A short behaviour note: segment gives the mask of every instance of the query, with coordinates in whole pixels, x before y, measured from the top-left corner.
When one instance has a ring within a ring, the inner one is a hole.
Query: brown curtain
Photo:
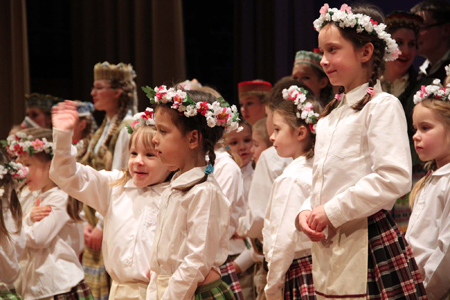
[[[95,63],[106,61],[113,63],[123,62],[132,64],[137,74],[136,83],[138,87],[139,109],[143,110],[149,103],[140,87],[146,85],[154,86],[166,83],[170,84],[174,80],[186,77],[182,8],[181,0],[150,1],[142,0],[128,1],[124,0],[78,0],[72,2],[71,8],[72,12],[73,77],[73,97],[85,101],[91,101],[90,90],[93,80],[93,67]]]
[[[27,32],[26,9],[25,0],[2,0],[0,3],[0,11],[2,12],[0,20],[0,99],[0,138],[3,139],[7,136],[12,124],[20,124],[24,117],[25,108],[24,101],[24,94],[29,92],[29,68],[28,51]]]

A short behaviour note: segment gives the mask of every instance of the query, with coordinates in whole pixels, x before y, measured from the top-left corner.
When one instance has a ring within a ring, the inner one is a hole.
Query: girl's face
[[[299,63],[293,66],[292,75],[293,79],[303,82],[313,92],[314,96],[319,97],[322,89],[327,86],[329,80],[325,77],[320,78],[316,71],[315,73],[314,67],[308,64],[304,63]]]
[[[101,111],[111,111],[119,109],[119,100],[122,90],[111,87],[111,81],[103,79],[101,80],[95,80],[91,92],[91,96],[93,97],[93,101],[95,109]]]
[[[257,121],[260,119],[265,117],[265,105],[261,103],[260,98],[256,95],[244,95],[246,96],[239,97],[239,100],[240,110],[243,117],[251,126]]]
[[[251,149],[253,144],[252,139],[252,134],[248,125],[244,125],[243,130],[239,132],[234,131],[227,134],[226,140],[228,145],[232,151],[238,154],[242,160],[242,166],[246,165],[251,161],[252,157]]]
[[[279,156],[287,158],[288,157],[296,158],[298,156],[297,154],[303,149],[299,149],[299,144],[297,138],[300,130],[292,128],[278,112],[274,112],[273,117],[273,121],[274,131],[270,138]]]
[[[33,120],[38,125],[43,128],[51,128],[51,116],[45,114],[43,110],[41,108],[35,107],[28,107],[26,111],[26,116]]]
[[[253,131],[252,134],[252,143],[251,152],[253,155],[253,160],[254,160],[256,164],[262,152],[268,148],[270,146],[266,144],[266,143],[262,136],[256,131]]]
[[[182,169],[186,162],[186,155],[189,150],[188,140],[172,120],[170,114],[163,108],[156,110],[155,117],[155,123],[157,131],[152,140],[155,145],[155,149],[158,156],[163,164],[176,167]]]
[[[335,25],[329,24],[320,30],[318,38],[319,47],[323,53],[321,64],[330,81],[333,86],[344,86],[346,92],[348,92],[368,81],[370,75],[365,68],[363,68],[362,63],[365,62],[363,53],[365,49],[355,49],[351,42],[343,37],[339,29]]]
[[[405,75],[412,64],[416,55],[416,38],[413,30],[405,28],[400,28],[394,32],[392,36],[396,41],[401,51],[401,53],[397,59],[398,60],[386,62],[386,69],[392,72],[401,76]]]
[[[416,152],[421,160],[424,161],[436,160],[437,166],[439,168],[450,162],[450,131],[446,127],[437,117],[433,110],[427,108],[420,103],[415,106],[413,114],[413,125],[416,130],[416,132],[413,137]]]
[[[146,148],[143,141],[139,138],[143,136],[138,136],[131,142],[130,155],[128,163],[128,170],[136,186],[140,188],[164,182],[170,172],[167,166],[163,164],[156,154],[156,150],[150,148]]]
[[[28,173],[26,177],[26,183],[30,191],[37,191],[42,190],[43,193],[48,190],[54,186],[54,183],[50,180],[49,176],[49,172],[51,161],[44,161],[40,159],[35,156],[30,157],[27,153],[23,153],[25,154],[20,155],[17,161],[29,169]]]

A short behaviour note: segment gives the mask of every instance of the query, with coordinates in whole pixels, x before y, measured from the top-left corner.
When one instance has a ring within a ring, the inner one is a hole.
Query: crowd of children
[[[50,95],[30,94],[27,116],[22,124],[14,127],[0,152],[0,299],[145,299],[149,300],[210,299],[379,299],[450,300],[450,191],[450,89],[437,79],[424,86],[415,80],[399,89],[393,75],[398,65],[384,63],[395,61],[403,50],[402,60],[411,63],[401,29],[416,31],[407,35],[415,42],[422,18],[410,13],[398,12],[389,16],[387,32],[383,15],[377,7],[370,5],[330,7],[325,3],[314,26],[318,33],[318,51],[298,51],[295,57],[292,75],[272,84],[262,80],[245,81],[238,85],[240,110],[228,104],[216,90],[188,80],[173,86],[142,87],[150,101],[147,110],[133,115],[136,102],[135,75],[130,65],[102,63],[94,67],[93,105],[87,103],[58,99]],[[393,210],[394,204],[409,198],[410,209],[401,217]],[[91,114],[94,109],[106,111],[106,117],[98,130]],[[402,76],[411,81],[412,71],[402,65]],[[413,174],[424,174],[411,190]],[[400,100],[386,91],[387,87],[400,93]],[[395,221],[410,222],[400,228]],[[421,161],[411,157],[412,150]]]

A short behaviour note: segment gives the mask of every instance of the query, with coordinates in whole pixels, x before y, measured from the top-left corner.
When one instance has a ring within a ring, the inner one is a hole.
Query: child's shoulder
[[[380,105],[397,105],[401,106],[401,104],[398,98],[393,95],[386,92],[379,92],[369,101],[368,106],[373,108],[374,107]]]
[[[43,193],[42,192],[37,196],[41,201],[42,204],[51,205],[64,205],[67,203],[68,199],[68,194],[58,187],[54,187]]]

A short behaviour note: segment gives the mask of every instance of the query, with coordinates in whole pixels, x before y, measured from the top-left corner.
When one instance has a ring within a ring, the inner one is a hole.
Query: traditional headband
[[[92,113],[95,109],[93,104],[90,102],[83,102],[79,101],[81,102],[76,102],[78,115],[80,117],[84,117],[92,115]]]
[[[242,96],[259,93],[260,94],[265,94],[271,91],[273,85],[269,82],[261,80],[250,80],[252,81],[248,81],[240,82],[238,85],[238,92],[240,97]]]
[[[400,53],[401,53],[395,40],[391,38],[391,35],[385,31],[386,25],[382,23],[378,24],[378,22],[373,20],[370,16],[358,13],[354,15],[351,11],[351,7],[346,4],[343,4],[340,9],[334,8],[330,9],[328,4],[324,4],[320,10],[320,17],[313,22],[315,28],[318,32],[327,24],[333,21],[337,27],[344,28],[355,28],[358,33],[365,31],[371,35],[375,35],[380,39],[384,41],[386,45],[385,50],[385,54],[383,58],[386,61],[392,61],[397,59]]]
[[[423,23],[423,18],[413,13],[404,11],[394,11],[388,15],[385,20],[387,26],[386,30],[392,32],[399,28],[406,28],[410,29],[414,31],[415,35],[417,35]]]
[[[314,112],[312,103],[306,101],[306,96],[308,93],[308,91],[301,87],[295,85],[291,85],[288,89],[283,89],[282,93],[285,100],[289,100],[293,101],[297,108],[297,112],[296,114],[297,118],[305,120],[306,123],[309,124],[309,128],[314,135],[316,131],[316,124],[318,120],[319,114]]]
[[[321,65],[320,64],[322,57],[322,55],[314,52],[306,51],[302,50],[297,52],[295,58],[294,65],[296,65],[301,63],[308,64],[316,68],[323,73],[325,73]]]
[[[120,63],[116,65],[112,64],[106,61],[102,63],[97,63],[94,67],[94,80],[99,80],[103,79],[110,80],[121,80],[119,81],[125,80],[132,81],[137,76],[131,64]]]
[[[16,181],[21,181],[25,178],[28,173],[28,168],[23,166],[22,164],[13,162],[9,162],[2,165],[0,165],[0,181],[8,172]]]
[[[150,104],[172,103],[171,108],[177,110],[185,116],[188,117],[196,116],[198,113],[205,117],[209,127],[221,126],[225,128],[225,132],[228,132],[239,129],[239,115],[235,105],[229,106],[227,102],[220,98],[211,104],[204,102],[194,102],[185,91],[178,89],[171,88],[167,89],[165,85],[153,89],[148,86],[142,88],[150,100]]]
[[[41,108],[44,112],[50,112],[52,107],[63,100],[62,98],[51,96],[53,95],[36,93],[32,93],[30,94],[25,94],[25,102],[26,108],[35,107]]]
[[[17,133],[9,136],[6,141],[1,141],[4,147],[6,147],[9,153],[12,153],[17,156],[22,154],[27,153],[31,156],[36,153],[43,152],[53,156],[53,143],[47,141],[44,137],[42,140],[38,139],[33,140],[33,136],[29,136],[27,137],[25,133],[21,132],[17,132]]]
[[[140,112],[134,115],[133,118],[134,122],[130,125],[126,125],[129,134],[131,134],[140,127],[144,125],[150,126],[154,126],[155,125],[154,118],[154,113],[152,108],[147,108],[144,112]]]
[[[416,93],[413,98],[414,104],[417,104],[422,101],[426,99],[435,99],[443,101],[450,101],[450,83],[446,88],[442,86],[439,79],[435,79],[432,83],[431,85],[425,86],[422,85],[420,90],[416,92]]]

